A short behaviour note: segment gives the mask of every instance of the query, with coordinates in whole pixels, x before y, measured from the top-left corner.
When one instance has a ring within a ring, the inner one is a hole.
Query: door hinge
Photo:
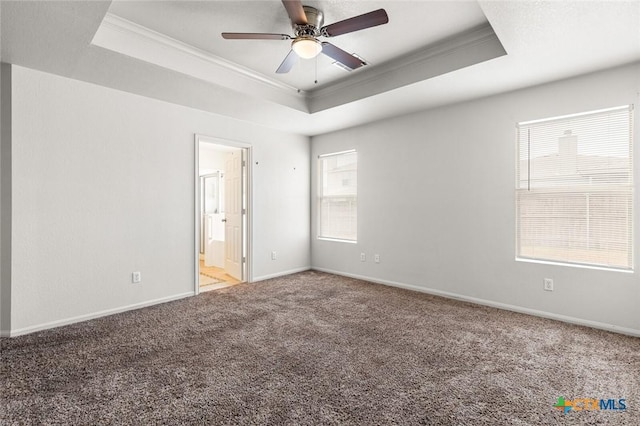
[[[242,160],[242,167],[246,167],[246,160]]]
[[[246,210],[244,207],[242,210],[242,215],[245,215],[246,214]]]
[[[245,263],[246,263],[246,257],[242,257],[242,262]]]

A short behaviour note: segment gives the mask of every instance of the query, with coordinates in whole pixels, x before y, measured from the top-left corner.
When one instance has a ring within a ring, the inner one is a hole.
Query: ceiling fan
[[[291,50],[277,69],[275,73],[286,73],[290,71],[299,57],[307,59],[313,58],[322,53],[330,57],[349,70],[354,70],[366,64],[362,59],[347,52],[326,41],[319,41],[318,37],[332,37],[388,23],[388,15],[384,9],[380,9],[331,24],[323,27],[324,17],[322,11],[310,6],[303,6],[300,0],[281,0],[292,23],[293,30],[295,35],[264,33],[237,33],[223,32],[221,36],[225,39],[278,40],[293,40]]]

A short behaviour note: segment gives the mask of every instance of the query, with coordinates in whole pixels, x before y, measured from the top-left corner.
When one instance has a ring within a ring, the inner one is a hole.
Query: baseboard
[[[123,312],[137,309],[177,300],[195,295],[194,291],[152,300],[134,304],[112,309],[105,310],[89,314],[69,318],[14,330],[7,333],[2,331],[2,337],[14,337],[40,331],[59,327],[98,318]]]
[[[560,321],[577,325],[581,325],[612,332],[628,335],[635,337],[640,337],[640,330],[578,318],[517,306],[463,295],[440,290],[422,287],[398,282],[380,279],[371,277],[323,268],[314,267],[311,269],[319,271],[362,280],[374,283],[396,287],[453,299],[496,308]]]
[[[307,266],[303,267],[290,270],[278,272],[277,273],[265,275],[253,278],[252,283],[261,281],[273,278],[275,278],[300,272],[308,271],[308,270],[312,269],[311,266]]]

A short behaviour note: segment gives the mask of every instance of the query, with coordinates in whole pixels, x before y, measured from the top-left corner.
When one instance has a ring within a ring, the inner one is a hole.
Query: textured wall
[[[13,184],[12,259],[12,333],[19,333],[190,294],[194,289],[194,155],[194,133],[252,144],[255,164],[253,170],[254,216],[253,275],[255,279],[309,267],[309,141],[307,137],[272,131],[242,122],[94,85],[13,66]],[[131,284],[131,271],[142,271],[142,284]],[[278,261],[271,261],[268,254],[273,250],[279,251]],[[288,179],[294,166],[296,179]]]
[[[357,245],[317,240],[315,226],[316,160],[312,161],[312,265],[317,268],[370,278],[378,281],[473,299],[529,311],[613,328],[618,327],[640,334],[640,312],[637,308],[640,292],[637,268],[639,240],[635,231],[636,272],[628,273],[520,262],[515,262],[515,127],[517,122],[634,103],[639,117],[640,65],[636,64],[515,92],[413,114],[369,125],[312,138],[312,160],[321,154],[354,148],[358,149],[358,208],[359,240]],[[544,292],[541,285],[545,277],[555,278],[555,292]],[[635,224],[640,223],[640,202],[636,191]],[[375,252],[382,256],[379,265],[371,261]],[[638,153],[638,122],[636,118],[635,148]],[[360,252],[367,253],[367,262],[360,262]]]
[[[0,335],[7,335],[11,327],[11,223],[12,217],[11,186],[11,135],[12,131],[11,120],[12,99],[11,80],[11,65],[0,63],[0,97],[1,101],[0,108]]]

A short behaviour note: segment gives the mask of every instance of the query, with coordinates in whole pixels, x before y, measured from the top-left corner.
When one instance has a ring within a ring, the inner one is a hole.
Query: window
[[[517,127],[518,132],[516,170],[516,254],[518,259],[530,259],[626,270],[633,270],[632,222],[633,214],[632,105],[566,116],[519,123]]]
[[[357,238],[357,154],[355,150],[329,154],[320,156],[318,162],[319,183],[318,194],[318,238],[356,242]]]

